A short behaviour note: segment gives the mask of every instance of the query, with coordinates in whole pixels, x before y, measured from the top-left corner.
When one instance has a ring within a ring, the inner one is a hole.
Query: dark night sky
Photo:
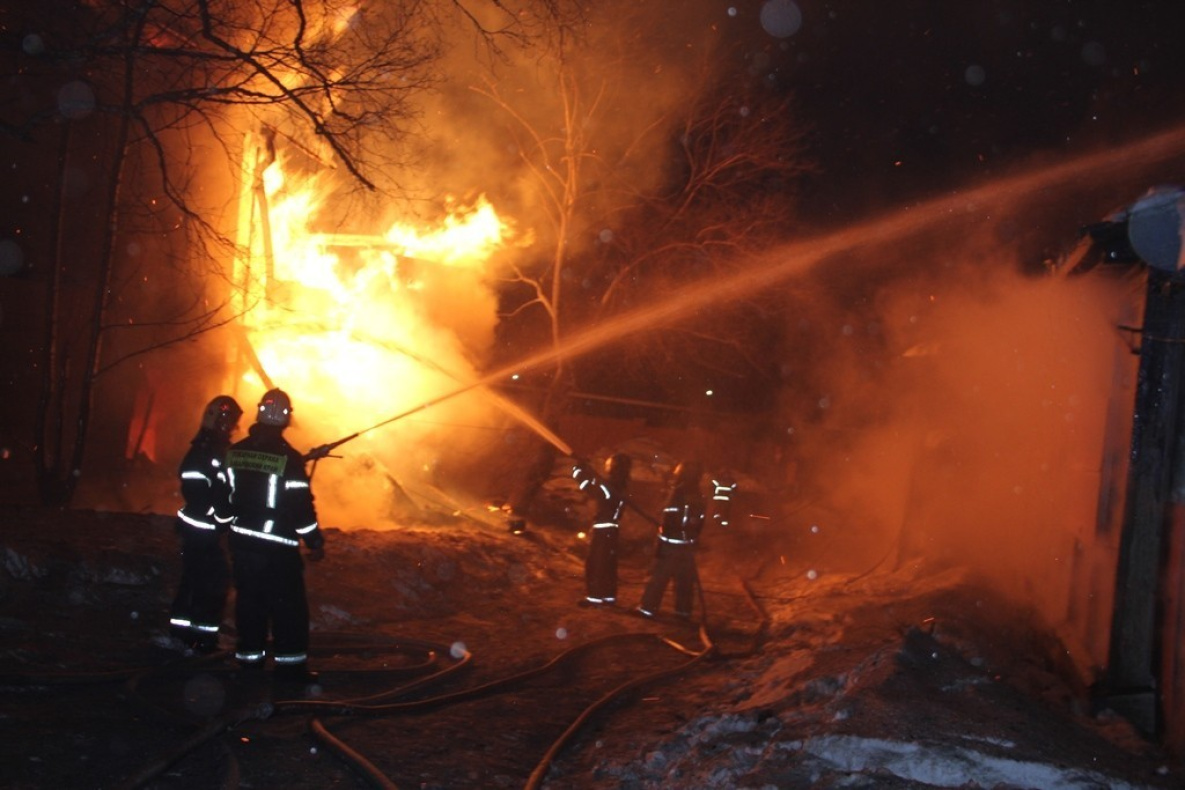
[[[818,215],[884,205],[993,174],[1034,154],[1075,153],[1100,143],[1130,141],[1185,119],[1185,3],[1059,0],[975,2],[852,0],[837,2],[774,0],[770,10],[801,11],[801,27],[788,37],[761,34],[745,52],[750,68],[794,93],[800,111],[812,130],[812,149],[822,173],[809,185],[804,210]],[[738,4],[730,23],[742,30],[753,27],[766,3]]]

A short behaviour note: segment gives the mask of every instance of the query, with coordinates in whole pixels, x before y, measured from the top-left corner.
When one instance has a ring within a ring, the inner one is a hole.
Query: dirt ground
[[[1185,787],[1181,763],[1140,738],[1116,717],[1092,712],[1058,663],[1056,645],[1018,614],[953,571],[925,576],[840,574],[813,580],[783,572],[778,557],[735,534],[710,541],[699,560],[706,622],[648,621],[631,614],[646,576],[650,557],[643,536],[622,545],[622,604],[616,612],[581,608],[584,542],[568,529],[536,527],[525,537],[512,537],[493,516],[382,532],[328,530],[327,559],[306,569],[313,620],[313,664],[322,673],[319,687],[293,688],[238,672],[228,655],[186,656],[168,639],[167,612],[179,566],[171,515],[5,508],[2,519],[0,695],[5,785],[12,788],[383,787],[663,788],[668,787]],[[222,646],[234,644],[230,607]]]

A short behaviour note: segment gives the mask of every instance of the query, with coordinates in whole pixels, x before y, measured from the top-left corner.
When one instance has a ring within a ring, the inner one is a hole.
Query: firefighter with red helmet
[[[702,467],[696,460],[680,462],[674,469],[672,486],[658,531],[655,560],[651,576],[645,588],[638,613],[651,618],[659,611],[666,588],[670,582],[674,583],[676,615],[683,618],[691,618],[695,588],[698,580],[696,565],[696,547],[705,519],[705,501],[699,487],[703,474]]]
[[[204,653],[212,652],[218,648],[218,637],[229,586],[229,568],[222,540],[226,530],[226,512],[229,489],[224,462],[230,439],[243,412],[233,397],[219,394],[206,405],[199,429],[179,467],[180,489],[184,505],[177,511],[176,528],[181,540],[182,570],[178,590],[170,608],[170,627],[174,636],[189,649]]]
[[[266,659],[269,631],[276,679],[307,684],[316,682],[318,676],[308,670],[309,614],[300,546],[303,540],[314,562],[323,558],[324,537],[320,529],[304,458],[282,437],[293,412],[290,397],[279,388],[267,391],[258,404],[256,420],[247,437],[231,447],[226,457],[230,487],[230,544],[237,597],[235,611],[238,639],[235,656],[243,668],[262,668]]]
[[[595,501],[595,509],[585,570],[587,595],[580,605],[614,605],[617,601],[617,582],[619,527],[625,504],[632,462],[629,454],[617,453],[606,459],[603,477],[599,477],[588,461],[579,458],[573,468],[572,476],[578,482],[579,488]]]

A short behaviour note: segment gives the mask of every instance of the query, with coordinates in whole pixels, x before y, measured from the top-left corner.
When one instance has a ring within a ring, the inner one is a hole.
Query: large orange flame
[[[233,275],[245,339],[235,361],[236,389],[248,402],[269,386],[283,387],[294,397],[296,420],[288,438],[303,449],[352,434],[477,380],[476,367],[492,341],[496,312],[489,257],[510,240],[510,227],[483,196],[470,205],[449,204],[447,214],[430,228],[402,222],[373,231],[355,218],[347,233],[317,230],[317,218],[333,199],[332,180],[287,167],[282,157],[267,162],[266,146],[256,144],[245,158],[239,229],[241,250]],[[471,432],[495,428],[496,401],[477,393],[361,438],[350,455],[368,454],[369,469],[379,468],[379,479],[407,490],[409,475],[429,480],[440,442],[454,447],[466,437],[441,438],[441,424],[462,425]]]

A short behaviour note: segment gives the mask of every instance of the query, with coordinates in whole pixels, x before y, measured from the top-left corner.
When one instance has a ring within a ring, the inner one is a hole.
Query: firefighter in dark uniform
[[[595,509],[585,570],[587,595],[580,605],[614,605],[617,601],[617,582],[619,527],[625,505],[626,490],[630,479],[631,457],[625,453],[616,453],[606,460],[603,479],[598,476],[588,461],[578,458],[572,473],[580,489],[595,501]]]
[[[737,483],[718,475],[710,480],[713,488],[710,519],[712,526],[725,528],[729,526],[733,499],[738,487]]]
[[[288,394],[275,388],[265,393],[258,406],[257,419],[246,438],[232,446],[227,455],[231,513],[230,544],[237,597],[235,611],[238,639],[235,657],[245,669],[262,668],[267,654],[267,641],[270,630],[276,679],[309,684],[318,679],[308,668],[309,614],[300,544],[303,539],[314,562],[323,558],[324,537],[318,524],[312,492],[303,457],[282,436],[291,419],[292,407]]]
[[[171,634],[189,649],[204,653],[215,652],[228,591],[230,572],[221,536],[226,532],[228,485],[224,462],[230,439],[242,414],[242,409],[231,396],[219,395],[210,401],[204,409],[200,427],[179,467],[180,489],[184,502],[177,514],[176,527],[181,543],[182,570],[178,590],[170,610]]]
[[[705,520],[705,502],[700,489],[703,468],[695,461],[684,461],[675,467],[671,490],[658,531],[655,562],[638,610],[643,616],[652,617],[659,611],[666,587],[673,579],[675,591],[675,612],[677,616],[690,619],[692,611],[694,593],[698,579],[695,555],[697,542]]]

